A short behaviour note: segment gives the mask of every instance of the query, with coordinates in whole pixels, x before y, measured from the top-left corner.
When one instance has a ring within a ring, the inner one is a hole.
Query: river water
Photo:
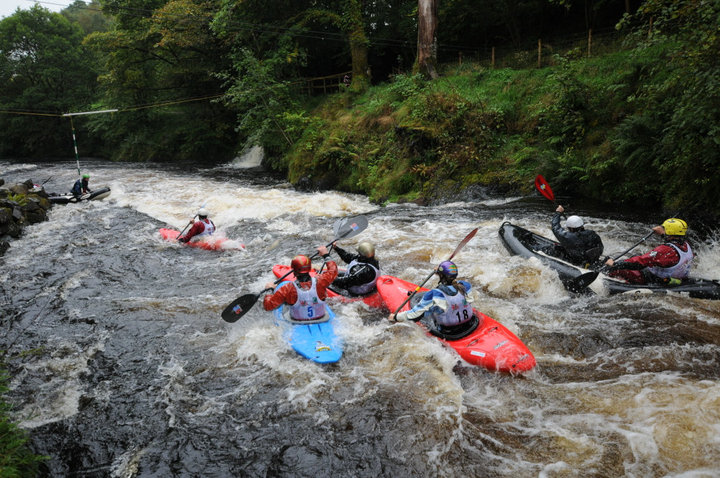
[[[0,261],[2,326],[0,344],[9,370],[13,416],[31,435],[33,451],[49,456],[42,477],[233,477],[237,476],[448,477],[720,477],[720,303],[677,296],[569,296],[553,272],[537,263],[508,255],[497,236],[498,227],[507,220],[548,236],[553,205],[540,196],[484,199],[426,207],[409,204],[380,207],[359,196],[335,192],[301,193],[282,181],[232,163],[204,169],[85,161],[92,187],[111,186],[112,196],[102,201],[54,207],[46,222],[28,227]],[[507,326],[527,344],[538,360],[536,369],[522,377],[497,374],[460,362],[455,353],[411,324],[388,324],[385,313],[357,303],[334,305],[346,350],[340,362],[325,367],[298,357],[283,340],[270,315],[257,305],[234,325],[221,320],[220,311],[240,294],[259,292],[272,277],[271,267],[331,241],[337,218],[364,213],[370,221],[366,231],[339,244],[351,250],[361,239],[374,241],[384,273],[419,283],[476,226],[479,234],[455,257],[461,275],[472,283],[476,307]],[[156,231],[162,227],[182,228],[202,204],[210,211],[220,233],[245,244],[246,251],[204,251],[163,242]],[[613,219],[609,212],[576,210],[605,239],[607,253],[620,253],[664,218],[648,212],[644,221]],[[74,161],[48,164],[0,163],[5,182],[46,181],[46,191],[66,192],[77,177]],[[694,274],[710,278],[720,277],[720,253],[714,237],[695,238],[700,260]]]

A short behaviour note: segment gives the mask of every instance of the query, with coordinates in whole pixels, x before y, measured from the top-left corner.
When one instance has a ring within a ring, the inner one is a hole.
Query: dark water
[[[663,296],[568,296],[554,273],[539,264],[507,255],[496,233],[506,219],[547,235],[553,205],[540,197],[495,199],[422,208],[414,205],[375,206],[362,197],[338,193],[302,193],[273,178],[231,165],[200,170],[107,163],[88,163],[92,187],[110,186],[113,194],[105,201],[54,207],[47,222],[29,227],[0,261],[2,326],[0,341],[12,378],[10,395],[16,420],[31,433],[33,450],[51,456],[42,476],[64,477],[273,476],[322,477],[434,476],[512,477],[720,476],[720,302]],[[224,306],[242,293],[259,292],[272,277],[270,268],[333,240],[332,224],[340,217],[363,213],[371,223],[364,233],[340,244],[350,249],[363,239],[375,242],[384,272],[417,282],[425,278],[431,266],[447,258],[469,231],[479,226],[479,233],[455,258],[461,274],[473,283],[476,307],[506,325],[528,345],[538,360],[537,369],[523,377],[500,375],[459,362],[457,355],[410,324],[388,325],[385,314],[356,303],[335,306],[346,348],[341,362],[324,367],[302,359],[292,351],[259,305],[233,325],[219,319]],[[247,251],[202,251],[163,242],[156,233],[160,227],[182,228],[203,203],[223,235],[245,244]],[[663,218],[647,213],[647,222],[619,221],[606,211],[577,210],[603,236],[609,253],[625,250]],[[3,178],[9,183],[33,179],[51,191],[66,192],[76,179],[75,162],[48,164],[0,163]],[[717,279],[720,262],[715,237],[702,237],[696,247],[702,259],[694,274]]]

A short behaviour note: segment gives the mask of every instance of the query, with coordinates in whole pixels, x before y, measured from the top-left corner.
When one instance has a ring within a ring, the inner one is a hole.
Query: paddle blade
[[[334,225],[334,231],[336,240],[350,238],[355,236],[366,229],[368,225],[368,221],[366,217],[362,215],[359,216],[344,218],[338,221]]]
[[[475,236],[478,231],[479,228],[476,228],[468,234],[461,242],[456,248],[452,255],[450,256],[448,260],[452,260],[459,251]]]
[[[595,281],[599,275],[599,271],[593,271],[581,275],[573,279],[566,281],[564,285],[570,291],[575,293],[579,293],[583,291]]]
[[[555,199],[554,194],[550,186],[542,175],[538,175],[535,180],[535,186],[538,191],[545,197],[552,202]]]
[[[249,311],[254,305],[262,294],[247,294],[239,297],[225,308],[221,314],[222,319],[227,322],[234,323]]]

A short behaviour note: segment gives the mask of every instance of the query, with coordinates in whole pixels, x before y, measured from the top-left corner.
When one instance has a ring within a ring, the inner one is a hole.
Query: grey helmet
[[[373,244],[367,241],[364,241],[358,244],[357,249],[358,253],[364,257],[369,258],[374,257],[375,253],[375,248]]]

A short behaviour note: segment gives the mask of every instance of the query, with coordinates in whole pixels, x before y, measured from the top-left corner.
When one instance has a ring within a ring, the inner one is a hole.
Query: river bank
[[[0,255],[4,254],[10,246],[11,240],[20,238],[25,226],[42,222],[47,220],[47,214],[51,206],[48,195],[41,185],[36,184],[30,179],[23,182],[5,186],[5,180],[0,177]]]

